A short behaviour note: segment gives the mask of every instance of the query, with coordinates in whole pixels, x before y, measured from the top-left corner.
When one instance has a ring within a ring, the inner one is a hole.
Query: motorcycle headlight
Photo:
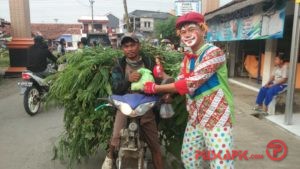
[[[130,115],[133,111],[129,104],[116,100],[113,100],[114,104],[117,108],[119,110],[124,114],[127,116],[131,116]]]
[[[138,123],[133,122],[131,123],[130,123],[128,127],[130,131],[136,131],[138,127],[137,124]]]
[[[136,112],[136,116],[142,116],[147,112],[154,106],[156,102],[154,101],[152,102],[150,102],[144,103],[138,106],[134,111]]]

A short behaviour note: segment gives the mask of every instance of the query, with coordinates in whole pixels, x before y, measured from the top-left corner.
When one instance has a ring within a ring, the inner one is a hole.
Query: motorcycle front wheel
[[[24,94],[24,98],[23,101],[24,107],[26,111],[29,115],[33,116],[37,114],[40,108],[41,101],[40,96],[41,98],[41,94],[40,91],[34,86],[30,86],[32,87],[27,88]]]

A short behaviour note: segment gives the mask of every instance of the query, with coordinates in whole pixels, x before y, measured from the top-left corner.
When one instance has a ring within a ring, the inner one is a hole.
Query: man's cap
[[[204,16],[202,14],[195,12],[189,12],[179,17],[176,21],[176,28],[179,29],[184,23],[191,22],[200,23],[204,23]]]
[[[130,40],[135,42],[139,43],[139,40],[135,33],[126,33],[121,37],[121,41],[120,42],[122,46],[125,42],[126,42]]]

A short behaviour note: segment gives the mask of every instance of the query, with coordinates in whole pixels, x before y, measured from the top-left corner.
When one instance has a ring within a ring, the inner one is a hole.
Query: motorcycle
[[[49,84],[45,81],[46,77],[44,74],[40,73],[35,73],[31,71],[27,70],[23,72],[22,73],[22,82],[18,82],[18,86],[19,86],[21,91],[19,92],[23,95],[24,95],[23,99],[23,103],[26,113],[27,113],[31,116],[32,116],[36,115],[39,111],[41,106],[41,102],[43,102],[49,90]],[[57,72],[56,71],[55,64],[48,64],[47,68],[47,72],[49,72],[49,74]]]
[[[121,129],[120,134],[120,149],[119,147],[117,158],[115,162],[117,169],[131,168],[144,169],[148,169],[146,155],[147,146],[145,142],[141,137],[140,129],[139,118],[146,114],[158,101],[160,99],[156,96],[149,96],[142,94],[127,94],[122,96],[118,95],[112,95],[107,99],[109,103],[98,106],[95,110],[96,111],[103,107],[108,106],[114,107],[118,109],[122,113],[127,116],[127,124],[125,128]]]

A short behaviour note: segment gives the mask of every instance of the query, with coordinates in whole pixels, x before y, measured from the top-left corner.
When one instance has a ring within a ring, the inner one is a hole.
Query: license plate
[[[27,88],[32,86],[33,83],[32,82],[22,81],[23,82],[18,82],[18,87],[19,85],[21,92],[20,90],[20,94],[24,94]]]
[[[21,81],[23,82],[19,82],[18,85],[18,86],[23,87],[31,87],[33,83],[28,81]]]

